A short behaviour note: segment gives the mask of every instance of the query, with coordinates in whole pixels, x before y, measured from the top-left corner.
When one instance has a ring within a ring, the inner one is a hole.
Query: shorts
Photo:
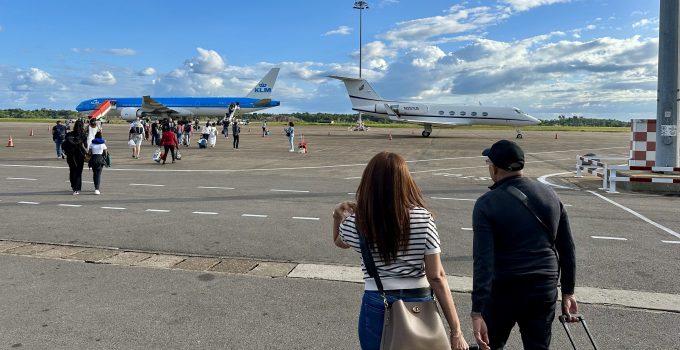
[[[132,142],[133,140],[136,146],[141,146],[143,139],[143,135],[141,134],[138,135],[136,134],[131,137]]]

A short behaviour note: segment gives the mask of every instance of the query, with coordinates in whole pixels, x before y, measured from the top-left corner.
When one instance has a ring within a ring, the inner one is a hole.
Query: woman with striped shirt
[[[363,236],[372,253],[389,304],[400,299],[406,301],[423,301],[432,299],[433,291],[451,328],[451,349],[469,349],[460,328],[460,323],[440,258],[440,240],[432,216],[425,207],[421,192],[410,175],[408,168],[403,158],[395,153],[381,152],[372,158],[364,171],[356,196],[357,202],[340,202],[334,209],[333,239],[336,246],[346,249],[351,248],[360,253],[359,235]],[[359,317],[359,338],[362,349],[380,349],[385,309],[383,298],[373,278],[369,276],[362,260],[365,289]]]

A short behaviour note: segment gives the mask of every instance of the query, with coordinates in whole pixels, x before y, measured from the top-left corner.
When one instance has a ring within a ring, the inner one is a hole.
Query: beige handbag
[[[383,298],[385,309],[383,331],[381,341],[381,350],[450,350],[449,339],[439,312],[436,300],[431,300],[419,302],[405,302],[400,299],[389,305],[372,256],[367,247],[364,237],[359,233],[361,250],[364,264],[369,275],[373,277]]]

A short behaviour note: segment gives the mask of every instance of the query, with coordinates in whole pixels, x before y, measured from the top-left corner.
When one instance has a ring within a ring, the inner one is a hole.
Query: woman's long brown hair
[[[403,158],[396,153],[386,152],[380,152],[372,158],[365,169],[356,195],[357,201],[356,217],[359,234],[364,236],[369,247],[376,247],[383,261],[388,264],[394,261],[400,248],[404,248],[408,242],[410,234],[410,209],[417,206],[425,208],[424,201],[420,190],[415,183]]]

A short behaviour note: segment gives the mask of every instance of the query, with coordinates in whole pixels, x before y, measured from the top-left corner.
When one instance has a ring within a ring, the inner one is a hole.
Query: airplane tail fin
[[[380,101],[384,101],[384,99],[379,95],[377,93],[367,81],[363,79],[351,78],[339,76],[331,75],[330,78],[341,80],[345,85],[353,107],[364,106],[368,104],[373,104]]]
[[[271,93],[278,75],[280,68],[272,68],[262,79],[250,92],[246,97],[251,98],[263,100],[266,99],[271,99]]]

